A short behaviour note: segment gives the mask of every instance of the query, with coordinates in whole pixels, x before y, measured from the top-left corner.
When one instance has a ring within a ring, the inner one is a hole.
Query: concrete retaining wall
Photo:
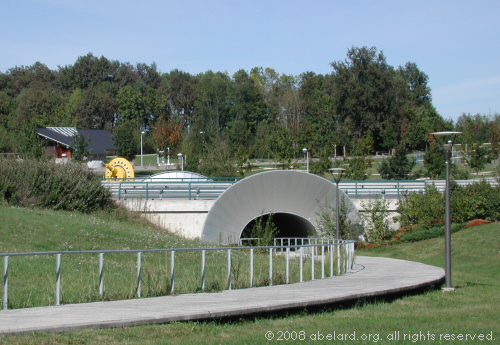
[[[174,199],[152,200],[129,199],[117,201],[119,204],[132,211],[140,212],[141,215],[150,222],[162,228],[186,238],[201,238],[204,223],[208,213],[216,200],[194,200]],[[399,224],[392,221],[392,217],[397,215],[398,200],[394,199],[388,199],[391,222],[391,227],[395,230],[399,228]],[[361,213],[364,212],[365,207],[373,200],[365,199],[350,199]]]

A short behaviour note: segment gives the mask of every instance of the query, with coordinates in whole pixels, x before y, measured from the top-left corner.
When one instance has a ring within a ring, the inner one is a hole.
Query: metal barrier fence
[[[216,199],[227,189],[240,180],[240,178],[230,178],[226,179],[217,179],[202,181],[195,179],[173,180],[149,181],[102,181],[103,185],[109,188],[115,198],[119,199],[139,198],[150,199],[178,198],[191,200],[202,199],[207,199],[211,200]],[[346,180],[339,183],[339,188],[347,194],[351,199],[367,199],[375,197],[380,197],[390,199],[399,199],[409,192],[417,192],[421,193],[425,192],[428,186],[432,184],[440,191],[444,191],[445,185],[445,180],[378,180],[350,181]],[[463,186],[481,181],[475,178],[474,180],[457,180],[454,182]],[[498,185],[496,179],[484,179],[493,186]]]
[[[201,181],[197,180],[176,180],[170,181],[166,180],[154,181],[102,181],[103,185],[107,187],[118,200],[123,199],[139,198],[146,199],[157,199],[178,198],[191,200],[204,199],[216,199],[227,189],[240,180],[238,179],[226,180]],[[341,181],[338,187],[350,197],[355,199],[366,198],[371,198],[375,196],[381,196],[385,198],[400,198],[407,192],[424,192],[427,187],[428,181],[423,180],[407,181]]]
[[[4,310],[8,309],[9,263],[9,258],[24,256],[56,256],[55,275],[55,305],[60,305],[61,295],[61,264],[62,256],[78,254],[98,255],[99,259],[98,272],[98,290],[99,298],[103,299],[104,287],[104,254],[135,253],[137,257],[136,290],[137,297],[141,297],[141,257],[142,253],[163,252],[170,252],[170,292],[174,294],[175,284],[175,253],[188,251],[200,253],[201,257],[201,268],[199,273],[201,291],[205,291],[205,281],[206,251],[227,251],[227,289],[231,290],[232,286],[231,267],[232,251],[249,251],[249,287],[254,287],[254,250],[269,251],[269,285],[273,285],[273,257],[280,255],[285,255],[286,268],[285,283],[290,284],[290,259],[292,255],[299,260],[299,282],[304,282],[304,260],[309,258],[311,262],[311,280],[315,280],[315,269],[316,261],[321,261],[321,279],[325,278],[325,270],[326,254],[329,253],[330,269],[330,277],[334,276],[334,260],[337,264],[336,276],[350,271],[353,265],[354,253],[354,241],[338,241],[328,240],[323,243],[311,244],[298,244],[283,246],[252,246],[189,248],[152,249],[130,250],[94,250],[72,251],[29,252],[17,253],[0,253],[0,257],[3,257],[3,294],[2,302]]]

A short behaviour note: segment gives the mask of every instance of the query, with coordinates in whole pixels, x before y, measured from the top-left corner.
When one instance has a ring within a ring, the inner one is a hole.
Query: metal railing
[[[98,255],[98,290],[99,298],[103,299],[104,289],[104,254],[136,253],[136,296],[141,298],[141,257],[143,253],[164,252],[170,252],[170,292],[175,293],[175,253],[189,251],[201,254],[201,268],[199,274],[201,291],[205,291],[206,251],[226,251],[227,261],[227,289],[231,291],[232,285],[231,269],[232,251],[249,251],[249,282],[248,287],[254,287],[254,250],[269,251],[269,285],[273,285],[273,259],[279,252],[285,255],[286,268],[285,279],[286,284],[290,284],[290,260],[292,256],[299,259],[299,281],[304,282],[304,259],[311,259],[311,280],[315,280],[315,266],[317,261],[321,261],[321,279],[325,278],[325,269],[326,255],[329,254],[330,268],[330,276],[340,275],[350,271],[353,265],[354,253],[354,241],[343,241],[327,241],[315,244],[300,244],[296,243],[292,246],[250,246],[190,248],[149,249],[131,250],[93,250],[71,251],[28,252],[14,253],[0,253],[0,257],[3,257],[3,293],[2,304],[4,310],[8,309],[9,285],[9,259],[24,256],[55,256],[56,260],[55,269],[55,305],[60,305],[61,297],[61,262],[63,256],[79,254]],[[334,262],[338,268],[334,271]]]
[[[165,180],[157,181],[102,181],[103,185],[107,187],[118,200],[135,198],[152,199],[163,199],[172,198],[194,200],[203,199],[207,199],[211,200],[216,199],[227,189],[240,180],[238,179],[226,180],[196,181],[169,181]],[[422,180],[416,180],[414,181],[341,181],[339,185],[340,189],[345,192],[348,196],[355,199],[366,198],[370,198],[381,195],[385,198],[401,198],[407,192],[422,192],[426,190],[428,181]]]
[[[178,180],[169,181],[165,180],[157,181],[102,181],[103,185],[109,188],[115,198],[120,199],[142,198],[145,199],[162,199],[172,198],[194,200],[205,199],[212,200],[216,199],[226,190],[241,179],[237,178],[230,178],[226,179],[215,179],[207,181],[191,180],[187,179],[182,181]],[[364,181],[340,181],[339,188],[347,194],[351,199],[367,199],[376,197],[380,197],[388,199],[398,199],[410,192],[424,193],[429,185],[434,184],[438,190],[444,191],[445,180],[366,180]],[[478,180],[456,180],[455,182],[462,186],[478,182]],[[488,182],[494,186],[498,184],[495,179],[487,179]]]

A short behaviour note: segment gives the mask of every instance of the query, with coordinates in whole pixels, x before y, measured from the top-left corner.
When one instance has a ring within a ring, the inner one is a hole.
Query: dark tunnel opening
[[[262,218],[262,224],[266,224],[272,214],[272,220],[277,229],[277,233],[276,237],[280,238],[285,237],[308,237],[314,234],[315,232],[313,225],[306,219],[298,215],[287,213],[275,213],[261,216],[254,219],[247,224],[241,234],[240,238],[249,238],[253,237],[252,232],[258,219]]]

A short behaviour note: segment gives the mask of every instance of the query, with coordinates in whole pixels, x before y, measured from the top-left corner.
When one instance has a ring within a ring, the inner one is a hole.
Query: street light
[[[306,153],[307,169],[307,173],[309,173],[309,153],[307,148],[303,148],[302,151],[305,155]]]
[[[145,131],[141,131],[141,165],[143,168],[143,134],[145,134]]]
[[[447,132],[434,132],[432,134],[445,159],[446,171],[445,203],[445,286],[444,291],[454,291],[454,289],[451,285],[451,226],[450,203],[450,179],[449,175],[451,154],[453,146],[453,142],[456,136],[463,132],[445,131]],[[439,137],[451,137],[451,139],[446,142],[444,138],[442,144],[438,139]],[[448,149],[445,148],[445,143],[448,144]]]
[[[177,158],[178,156],[178,158],[181,162],[181,171],[182,171],[184,170],[183,165],[183,157],[182,153],[178,153]]]
[[[346,169],[340,168],[332,168],[328,170],[330,170],[336,184],[336,236],[337,242],[340,238],[339,233],[340,224],[340,220],[339,216],[340,212],[339,189],[339,183],[345,170]]]

